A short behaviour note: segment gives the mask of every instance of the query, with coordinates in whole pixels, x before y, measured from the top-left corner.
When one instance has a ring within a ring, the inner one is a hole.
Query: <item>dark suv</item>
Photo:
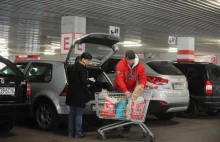
[[[205,111],[209,116],[217,115],[220,108],[220,66],[210,63],[189,62],[174,62],[173,64],[182,71],[183,74],[187,77],[188,81],[188,87],[190,94],[190,104],[186,114],[187,114],[192,117],[195,117],[199,111]]]
[[[4,66],[0,70],[0,134],[3,133],[7,132],[13,128],[15,122],[18,121],[24,120],[25,118],[28,114],[29,102],[30,88],[29,84],[24,75],[13,63],[6,59],[0,56],[0,64]]]

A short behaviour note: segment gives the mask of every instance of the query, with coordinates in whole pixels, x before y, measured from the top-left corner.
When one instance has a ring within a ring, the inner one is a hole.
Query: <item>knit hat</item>
[[[134,51],[130,50],[128,50],[125,55],[126,59],[135,59],[135,55]]]

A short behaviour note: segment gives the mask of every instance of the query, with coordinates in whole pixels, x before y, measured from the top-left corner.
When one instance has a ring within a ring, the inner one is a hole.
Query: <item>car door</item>
[[[78,39],[77,39],[73,42],[67,55],[65,63],[67,65],[72,62],[74,62],[72,60],[76,54],[75,53],[75,48],[79,46],[80,45],[84,45],[85,47],[85,51],[90,53],[93,56],[97,56],[97,59],[99,59],[99,66],[101,66],[113,55],[119,50],[118,45],[117,47],[116,43],[119,42],[120,38],[112,35],[107,34],[95,33],[90,33],[92,34],[88,34]]]
[[[27,98],[27,84],[25,75],[11,62],[8,60],[4,58],[0,57],[0,64],[1,64],[3,68],[0,69],[0,103],[20,103],[24,102]]]
[[[47,95],[46,90],[52,88],[50,87],[54,87],[49,83],[52,79],[52,71],[53,65],[48,63],[32,63],[29,68],[26,75],[30,83],[31,89],[31,101],[36,97],[39,95]]]

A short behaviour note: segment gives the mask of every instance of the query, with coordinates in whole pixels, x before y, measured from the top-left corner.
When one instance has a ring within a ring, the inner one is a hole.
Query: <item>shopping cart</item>
[[[102,139],[103,140],[107,139],[106,138],[105,132],[116,128],[134,124],[139,125],[143,131],[143,138],[149,138],[150,142],[154,142],[154,135],[148,128],[145,124],[144,124],[149,104],[152,95],[152,91],[150,90],[145,90],[139,98],[135,101],[130,99],[123,93],[119,93],[105,92],[95,93],[96,109],[96,114],[100,119],[104,119],[121,120],[112,124],[104,126],[98,129],[98,137]]]

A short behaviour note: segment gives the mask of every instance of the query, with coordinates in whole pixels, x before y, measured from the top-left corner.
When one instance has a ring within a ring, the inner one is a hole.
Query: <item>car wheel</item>
[[[191,99],[190,102],[189,106],[187,110],[183,112],[180,112],[179,115],[180,117],[193,118],[197,116],[198,112],[197,106],[194,100]]]
[[[60,123],[59,117],[57,113],[55,108],[52,103],[48,102],[43,102],[39,103],[36,107],[35,116],[36,123],[37,125],[40,129],[45,131],[52,130],[56,129],[59,125]]]
[[[214,110],[212,111],[205,112],[210,116],[214,116],[218,115],[219,111],[217,110]]]
[[[0,123],[0,133],[7,133],[14,127],[15,123],[16,122],[3,122],[5,123]]]
[[[176,115],[176,113],[172,112],[168,113],[158,113],[154,115],[160,120],[169,120],[173,119]]]

